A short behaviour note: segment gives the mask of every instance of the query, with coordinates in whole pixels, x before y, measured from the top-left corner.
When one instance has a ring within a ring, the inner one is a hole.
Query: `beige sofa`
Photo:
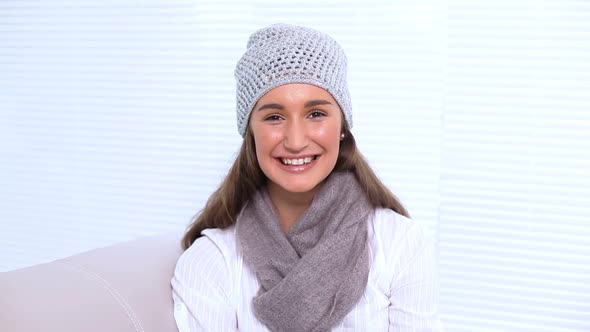
[[[102,332],[148,331],[160,332],[177,331],[173,316],[173,308],[170,283],[176,261],[181,253],[179,234],[175,233],[146,238],[94,250],[56,261],[0,274],[0,331],[5,332],[19,331]]]

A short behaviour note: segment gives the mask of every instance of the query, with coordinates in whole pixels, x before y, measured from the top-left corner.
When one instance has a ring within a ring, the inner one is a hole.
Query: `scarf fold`
[[[372,208],[353,173],[334,172],[327,179],[315,196],[310,206],[292,226],[287,236],[283,233],[278,217],[265,187],[259,190],[246,205],[237,219],[237,232],[238,242],[246,263],[255,274],[260,284],[260,290],[253,300],[254,313],[271,331],[327,331],[339,323],[352,309],[364,293],[368,281],[369,265],[367,236],[368,226],[367,220]]]

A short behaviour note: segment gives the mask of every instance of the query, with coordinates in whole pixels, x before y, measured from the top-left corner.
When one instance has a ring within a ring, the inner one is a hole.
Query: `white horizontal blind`
[[[449,0],[447,100],[444,115],[444,139],[442,157],[442,202],[439,230],[439,243],[442,306],[448,330],[456,331],[590,331],[590,1],[506,1],[480,2]]]
[[[438,207],[439,144],[442,97],[445,8],[432,1],[405,2],[375,1],[356,3],[306,1],[294,3],[223,1],[11,1],[0,1],[0,239],[0,270],[8,270],[56,258],[130,238],[168,230],[182,231],[227,171],[241,140],[236,131],[233,69],[252,31],[272,23],[281,22],[311,26],[332,34],[347,51],[350,67],[349,74],[354,111],[354,132],[362,150],[381,177],[406,204],[415,218],[430,226],[435,226]]]
[[[240,141],[234,128],[232,64],[242,45],[227,39],[220,39],[212,45],[204,36],[198,8],[189,1],[80,2],[64,1],[2,1],[0,5],[0,45],[1,175],[1,249],[0,269],[4,270],[52,259],[134,237],[170,230],[182,231],[193,214],[197,212],[208,195],[219,182]]]

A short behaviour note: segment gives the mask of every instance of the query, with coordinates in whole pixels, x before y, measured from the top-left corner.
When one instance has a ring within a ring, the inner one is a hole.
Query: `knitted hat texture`
[[[245,53],[238,62],[234,72],[237,86],[237,122],[239,135],[244,136],[250,113],[258,100],[266,93],[272,89],[279,86],[292,83],[303,83],[315,85],[328,91],[339,104],[349,128],[352,128],[352,113],[350,97],[347,85],[347,59],[341,46],[332,38],[326,34],[310,28],[283,24],[275,24],[257,31],[250,36]]]

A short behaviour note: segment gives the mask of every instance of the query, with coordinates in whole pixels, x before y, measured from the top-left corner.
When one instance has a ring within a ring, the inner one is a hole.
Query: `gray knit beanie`
[[[237,63],[235,70],[235,75],[237,86],[237,119],[238,131],[243,138],[248,122],[249,116],[256,102],[266,93],[272,89],[279,86],[292,83],[303,83],[312,84],[328,91],[339,104],[349,128],[352,128],[352,114],[350,97],[347,85],[346,72],[347,60],[344,52],[340,45],[331,37],[314,29],[284,24],[275,24],[257,31],[249,39],[246,52]]]

